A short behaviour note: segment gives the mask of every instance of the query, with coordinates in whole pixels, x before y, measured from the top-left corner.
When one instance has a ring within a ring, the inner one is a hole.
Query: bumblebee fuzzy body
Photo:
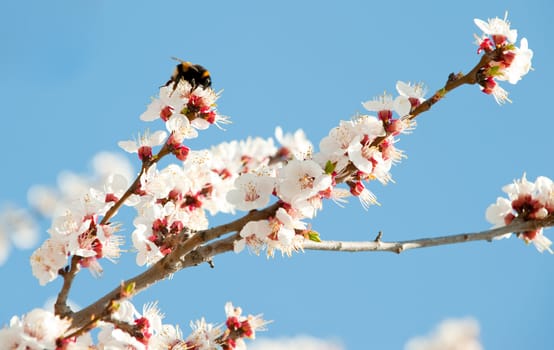
[[[200,86],[207,88],[211,87],[211,78],[210,74],[208,70],[202,66],[197,64],[192,64],[191,62],[179,60],[180,62],[176,67],[171,77],[164,86],[167,86],[173,83],[173,90],[175,90],[180,80],[184,80],[190,83],[193,90]]]

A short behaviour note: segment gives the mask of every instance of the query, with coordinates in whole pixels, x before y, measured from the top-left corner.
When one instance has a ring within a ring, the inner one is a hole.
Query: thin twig
[[[68,295],[72,285],[74,279],[80,268],[79,265],[81,258],[77,256],[73,256],[69,265],[64,269],[62,269],[59,273],[63,278],[63,282],[62,287],[57,297],[54,307],[55,313],[60,316],[63,317],[70,315],[72,311],[67,304]]]
[[[470,85],[478,83],[478,74],[481,69],[487,65],[497,56],[501,53],[502,48],[497,48],[497,49],[483,55],[478,63],[465,75],[461,73],[457,74],[451,74],[443,87],[438,90],[430,97],[413,109],[407,117],[410,120],[415,119],[418,115],[427,111],[436,103],[444,98],[447,93],[463,85],[468,84]],[[336,177],[336,182],[340,183],[348,181],[353,173],[357,172],[357,168],[351,162],[342,173],[341,175]],[[371,143],[370,147],[377,147],[390,136],[390,132],[387,135],[381,136],[374,139]]]

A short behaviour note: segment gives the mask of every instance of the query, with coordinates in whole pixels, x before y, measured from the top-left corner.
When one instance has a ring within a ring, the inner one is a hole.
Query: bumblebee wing
[[[179,58],[172,56],[171,59],[172,59],[179,62],[183,63],[187,62]]]

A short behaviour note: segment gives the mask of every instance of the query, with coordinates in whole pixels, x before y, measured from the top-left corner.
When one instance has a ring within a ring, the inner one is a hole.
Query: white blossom
[[[269,176],[257,175],[250,173],[242,175],[235,180],[235,188],[231,190],[227,193],[227,200],[237,208],[237,209],[245,211],[262,208],[268,204],[275,185],[275,179]]]
[[[61,319],[49,311],[37,308],[20,318],[15,316],[11,319],[9,325],[0,330],[0,343],[3,349],[20,349],[31,350],[56,349],[56,339],[62,336],[69,326],[69,320]]]

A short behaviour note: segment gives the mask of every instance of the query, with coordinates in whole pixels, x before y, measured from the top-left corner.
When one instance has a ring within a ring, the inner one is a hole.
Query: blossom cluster
[[[137,264],[141,265],[154,263],[173,250],[176,244],[192,235],[197,231],[208,228],[208,214],[214,215],[221,213],[235,213],[235,208],[226,198],[239,174],[258,171],[269,163],[270,157],[277,149],[271,139],[253,138],[239,142],[235,141],[221,144],[208,150],[191,151],[185,161],[180,164],[173,164],[161,169],[154,165],[140,177],[140,188],[136,197],[138,202],[134,205],[137,215],[133,222],[135,228],[132,234],[133,245],[137,252]]]
[[[36,188],[33,194],[37,207],[41,207],[43,203],[48,203],[57,198],[62,199],[57,206],[53,206],[43,214],[53,216],[51,227],[48,229],[49,237],[31,256],[31,264],[33,273],[43,285],[55,279],[60,271],[67,263],[67,259],[72,256],[80,257],[79,265],[90,269],[93,274],[98,275],[103,271],[98,259],[105,258],[114,261],[120,256],[121,247],[124,243],[123,237],[117,234],[120,225],[104,220],[104,216],[108,211],[123,195],[128,187],[128,176],[115,172],[103,176],[103,183],[99,188],[93,187],[89,182],[85,182],[82,186],[74,184],[70,193],[66,193],[60,197],[48,193],[47,188]],[[133,198],[125,202],[126,205],[134,205]],[[66,184],[77,179],[73,176],[73,180],[63,182]],[[122,170],[116,167],[111,170]]]
[[[225,310],[227,318],[225,324],[226,328],[221,337],[222,348],[225,350],[242,349],[246,349],[244,339],[255,339],[256,331],[265,330],[264,326],[269,322],[262,319],[261,315],[252,316],[254,315],[243,316],[241,307],[234,307],[229,301],[225,306]]]
[[[554,182],[550,179],[541,175],[533,182],[528,181],[524,173],[522,178],[510,184],[503,187],[503,191],[508,195],[508,198],[498,197],[496,202],[488,207],[486,213],[486,219],[497,227],[503,226],[511,223],[515,220],[524,221],[543,219],[554,214]],[[518,233],[516,234],[527,243],[532,242],[540,252],[546,251],[554,253],[550,247],[552,243],[547,237],[543,235],[543,227],[532,230]],[[509,233],[498,238],[507,238],[512,235]]]
[[[528,73],[531,68],[531,60],[533,56],[533,51],[529,49],[528,42],[526,38],[521,39],[519,48],[516,46],[517,36],[517,30],[510,28],[510,24],[507,20],[507,12],[504,19],[497,18],[489,19],[488,22],[478,19],[474,20],[475,24],[483,31],[482,35],[476,37],[476,43],[478,46],[478,53],[484,52],[488,54],[496,53],[489,63],[480,69],[479,74],[479,83],[483,92],[487,94],[491,94],[500,105],[506,101],[511,102],[508,96],[508,92],[498,85],[496,81],[507,81],[512,84],[516,84],[522,77]]]
[[[216,102],[219,96],[212,88],[194,87],[186,80],[180,80],[175,88],[171,85],[160,87],[159,97],[154,99],[140,117],[142,121],[152,121],[160,119],[164,122],[169,135],[164,131],[160,130],[151,134],[145,133],[135,141],[120,141],[119,146],[129,153],[137,153],[140,159],[144,161],[150,160],[152,156],[152,147],[164,144],[168,151],[175,155],[177,159],[184,161],[187,157],[189,150],[182,142],[186,139],[196,138],[199,130],[207,129],[210,125],[229,124],[229,118],[217,113]]]
[[[423,96],[425,92],[422,86],[398,82],[397,87],[400,96],[394,98],[387,94],[362,104],[368,111],[377,112],[377,116],[367,115],[359,115],[348,121],[342,121],[323,138],[319,145],[319,152],[298,152],[275,170],[254,175],[250,174],[243,174],[236,180],[234,189],[229,192],[227,199],[239,209],[247,210],[260,208],[268,202],[267,198],[271,195],[275,195],[281,204],[273,217],[265,220],[253,221],[246,224],[240,232],[241,239],[235,243],[235,251],[239,252],[247,246],[257,253],[265,247],[270,256],[276,249],[288,255],[294,250],[301,249],[305,238],[310,237],[309,225],[303,220],[313,218],[322,207],[324,199],[332,199],[338,202],[344,201],[344,197],[351,195],[358,197],[364,207],[377,203],[375,196],[364,185],[364,181],[377,180],[385,184],[392,179],[390,172],[392,165],[403,158],[403,153],[394,146],[398,134],[410,131],[415,126],[409,117],[410,111],[424,101]],[[337,187],[341,183],[346,183],[348,190]]]
[[[159,349],[172,349],[175,345],[183,342],[182,334],[180,328],[177,326],[162,323],[164,316],[158,308],[156,303],[145,304],[141,314],[130,301],[125,300],[116,304],[115,310],[111,315],[111,322],[100,322],[97,344],[95,349],[132,349],[136,350]]]
[[[100,258],[117,259],[120,254],[120,247],[123,243],[122,237],[115,234],[120,226],[110,223],[103,223],[98,218],[103,216],[116,199],[111,199],[110,194],[115,198],[115,194],[96,190],[91,188],[88,193],[70,208],[54,219],[48,232],[51,236],[31,255],[31,263],[33,274],[38,278],[41,286],[53,280],[58,276],[59,272],[67,263],[68,256],[80,256],[79,265],[83,267],[88,267],[96,276],[103,271],[98,261]]]
[[[225,306],[226,320],[223,325],[216,325],[206,322],[204,318],[191,323],[192,332],[186,339],[172,342],[177,345],[182,345],[185,349],[196,350],[209,350],[221,348],[225,350],[242,350],[246,349],[246,344],[243,339],[255,339],[256,332],[265,330],[265,326],[269,321],[264,320],[261,315],[251,315],[243,316],[241,307],[235,307],[231,302],[227,302]],[[177,346],[170,349],[180,349]]]
[[[280,205],[269,219],[248,222],[240,232],[241,239],[235,242],[235,251],[239,252],[247,245],[256,253],[265,247],[270,256],[277,250],[287,254],[300,249],[308,231],[308,224],[303,220],[313,218],[322,207],[323,198],[339,201],[351,194],[359,197],[364,207],[376,203],[375,196],[365,188],[363,181],[376,179],[384,183],[391,181],[390,168],[404,156],[394,145],[396,135],[410,130],[415,124],[409,119],[409,112],[422,102],[425,91],[422,86],[399,82],[396,87],[400,95],[394,99],[390,94],[362,104],[370,111],[377,112],[377,116],[360,115],[349,121],[344,121],[320,142],[320,153],[314,154],[312,145],[301,130],[285,135],[279,126],[274,134],[281,147],[275,147],[273,139],[250,138],[246,140],[223,143],[208,150],[188,151],[182,162],[159,169],[154,163],[141,176],[140,185],[135,191],[133,204],[138,214],[133,223],[135,228],[132,234],[133,244],[137,252],[137,265],[153,264],[172,251],[179,242],[208,227],[207,211],[212,215],[219,213],[233,213],[237,210],[247,211],[264,208],[274,198]],[[199,90],[205,105],[214,105],[217,95],[209,89],[197,88],[189,92],[184,81],[182,90],[172,91],[167,87],[160,88],[160,99],[153,101],[141,118],[149,121],[157,119],[164,121],[170,136],[161,131],[157,131],[135,143],[128,141],[119,143],[121,147],[130,152],[137,152],[141,159],[152,157],[152,147],[166,145],[173,138],[180,141],[196,136],[196,122],[206,126],[204,118],[190,118],[190,107],[184,107]],[[336,188],[339,181],[348,183],[349,190]],[[393,111],[400,117],[394,119]]]
[[[132,173],[130,164],[126,159],[116,154],[101,152],[95,156],[92,163],[94,170],[94,176],[84,176],[68,172],[64,172],[58,179],[58,189],[45,186],[35,186],[30,189],[28,195],[30,204],[34,210],[44,216],[52,219],[52,224],[48,232],[51,236],[31,255],[31,264],[33,273],[43,285],[53,280],[58,276],[58,272],[67,264],[67,258],[75,254],[82,257],[80,264],[84,267],[90,267],[94,274],[98,274],[103,271],[97,259],[104,257],[115,260],[119,255],[119,247],[123,242],[122,237],[114,234],[118,229],[118,225],[101,223],[101,218],[111,206],[123,193],[128,186]]]
[[[119,349],[146,350],[151,349],[176,349],[213,350],[218,348],[229,349],[246,349],[244,339],[254,339],[257,331],[264,330],[264,326],[267,322],[259,315],[255,316],[251,315],[245,316],[241,315],[241,309],[233,306],[229,301],[225,306],[226,318],[225,326],[207,323],[204,319],[191,323],[192,332],[186,339],[178,326],[162,323],[164,316],[158,308],[156,303],[145,304],[141,314],[130,301],[126,300],[116,303],[109,320],[99,321],[98,326],[99,330],[95,343],[89,332],[75,337],[69,334],[70,320],[60,318],[49,311],[38,308],[21,317],[14,316],[6,327],[0,330],[0,342],[2,348],[13,349],[41,350],[45,349],[68,350],[90,349],[88,350]]]
[[[398,82],[397,87],[399,94],[396,98],[386,94],[362,104],[368,111],[376,112],[377,116],[359,115],[349,121],[343,121],[320,141],[320,152],[314,154],[312,145],[301,130],[287,135],[278,127],[274,135],[280,146],[275,146],[273,139],[251,138],[246,140],[223,143],[206,150],[183,152],[183,139],[197,136],[196,130],[217,121],[228,120],[218,115],[213,107],[218,96],[210,89],[196,88],[192,91],[187,82],[181,82],[174,92],[167,86],[160,89],[160,98],[153,101],[141,117],[145,120],[161,119],[170,133],[156,131],[136,142],[123,140],[119,145],[128,152],[136,152],[143,163],[155,159],[152,147],[159,146],[176,155],[181,162],[160,168],[156,162],[149,163],[124,202],[138,213],[133,221],[132,243],[137,252],[136,261],[138,265],[151,265],[173,251],[178,244],[208,226],[208,214],[233,213],[237,210],[247,211],[264,208],[273,199],[280,205],[269,219],[248,222],[240,231],[241,239],[235,242],[235,251],[240,252],[246,245],[257,253],[266,247],[268,255],[273,255],[276,250],[286,254],[302,248],[302,243],[311,231],[304,219],[312,219],[322,207],[324,199],[332,199],[339,202],[349,195],[357,196],[365,207],[377,203],[375,196],[364,186],[364,181],[375,180],[386,183],[392,179],[390,172],[392,164],[402,159],[403,153],[395,147],[396,135],[414,128],[408,114],[423,101],[424,90],[421,85],[414,85]],[[79,256],[79,266],[88,267],[97,275],[102,270],[98,261],[102,257],[117,259],[123,243],[122,237],[115,235],[118,226],[103,218],[110,209],[125,193],[130,181],[120,176],[114,175],[106,178],[107,182],[102,189],[90,188],[87,193],[55,218],[49,231],[51,237],[32,255],[33,272],[42,284],[53,281],[70,256]],[[346,182],[348,189],[336,187],[341,182]]]
[[[43,285],[55,279],[60,271],[67,263],[68,257],[75,256],[79,258],[79,266],[89,268],[96,276],[103,271],[98,260],[104,257],[113,260],[119,258],[124,238],[115,234],[120,227],[109,221],[110,217],[104,217],[112,207],[125,195],[129,188],[130,177],[120,174],[129,172],[120,168],[114,173],[102,174],[102,184],[98,188],[85,181],[86,185],[79,186],[81,180],[75,181],[76,177],[72,175],[62,188],[74,189],[64,198],[70,198],[62,207],[51,204],[60,201],[45,188],[35,188],[30,194],[31,199],[41,213],[53,217],[52,225],[48,231],[51,236],[32,254],[31,261],[33,273]],[[197,137],[196,129],[206,129],[210,124],[226,123],[229,119],[218,114],[215,108],[215,102],[219,96],[211,89],[192,88],[188,82],[182,80],[174,90],[167,86],[160,88],[160,97],[153,100],[141,117],[145,122],[161,118],[170,134],[160,130],[143,134],[138,141],[122,141],[118,144],[127,152],[136,152],[143,162],[153,161],[153,147],[163,144],[167,153],[172,153],[180,160],[185,160],[190,150],[182,143],[185,138]],[[163,222],[156,223],[155,214],[150,213],[159,207],[149,208],[145,199],[149,193],[155,193],[154,200],[163,201],[169,194],[164,192],[163,181],[153,181],[157,173],[155,166],[150,166],[142,178],[141,185],[124,201],[124,205],[133,206],[143,213],[135,222],[135,226],[141,227],[141,218],[153,218],[149,223],[149,227],[158,227],[164,232]],[[151,233],[148,237],[150,246],[156,246],[152,241],[163,242],[149,256],[141,255],[148,246],[141,241],[140,235],[133,233],[133,239],[140,248],[137,259],[142,264],[153,255],[158,257],[163,256],[159,251],[169,251],[164,240]],[[183,206],[190,211],[198,206],[200,196],[206,195],[202,191],[209,191],[199,181],[190,185],[200,187],[192,196],[189,190],[183,198],[187,203]],[[203,216],[203,212],[197,211],[187,220],[188,228],[204,228],[207,223]],[[180,232],[183,228],[179,222],[170,222],[172,232]],[[174,173],[180,180],[188,177],[181,173]],[[177,167],[168,167],[166,173],[171,173]],[[179,194],[175,191],[170,194],[175,197]],[[156,184],[160,184],[161,188],[155,188]]]

